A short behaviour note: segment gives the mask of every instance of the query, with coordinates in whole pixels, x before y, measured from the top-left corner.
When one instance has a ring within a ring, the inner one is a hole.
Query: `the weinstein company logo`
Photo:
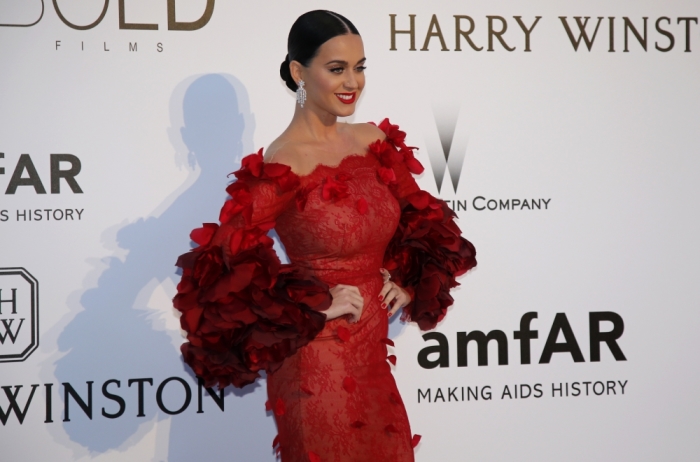
[[[24,361],[39,346],[38,295],[38,282],[29,272],[22,268],[0,268],[0,362],[11,362]]]
[[[466,152],[466,141],[460,139],[455,144],[455,135],[456,127],[459,111],[459,107],[453,106],[446,106],[444,107],[435,107],[434,112],[435,120],[439,138],[440,146],[429,146],[428,154],[438,191],[442,192],[442,186],[444,181],[445,173],[449,172],[455,194],[457,190]]]

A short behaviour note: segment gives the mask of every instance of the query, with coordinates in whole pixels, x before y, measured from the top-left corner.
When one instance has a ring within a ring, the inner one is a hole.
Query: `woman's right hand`
[[[330,293],[333,299],[330,307],[324,311],[327,320],[334,319],[346,315],[350,315],[348,322],[355,323],[359,321],[364,307],[364,301],[358,288],[350,285],[339,284],[330,289]]]

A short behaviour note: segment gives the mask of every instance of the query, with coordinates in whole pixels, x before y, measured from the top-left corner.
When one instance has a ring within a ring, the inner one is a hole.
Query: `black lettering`
[[[60,179],[63,178],[71,189],[73,193],[79,194],[84,193],[74,178],[81,172],[81,162],[77,156],[70,154],[50,154],[51,174],[51,193],[56,194],[60,193]],[[70,164],[70,168],[67,170],[60,170],[60,162],[66,162]]]
[[[460,41],[460,37],[463,37],[467,41],[471,48],[477,51],[481,51],[483,48],[476,45],[471,39],[470,34],[474,31],[475,25],[473,19],[469,16],[455,15],[455,51],[462,51]],[[466,19],[469,23],[469,30],[464,32],[461,28],[461,19]]]
[[[556,384],[552,383],[552,397],[555,397],[555,392],[558,391],[561,398],[563,395],[563,386],[560,382],[559,387],[555,387],[555,385]]]
[[[431,402],[431,390],[429,389],[428,388],[426,393],[423,393],[419,388],[418,390],[418,403],[420,403],[422,397],[425,401],[426,397],[429,403]]]
[[[691,52],[690,45],[690,25],[691,21],[698,25],[698,17],[680,17],[677,19],[677,23],[685,22],[685,52]]]
[[[605,394],[609,395],[611,390],[612,390],[613,394],[616,395],[615,386],[616,386],[615,381],[608,381],[606,382],[607,386],[607,393]]]
[[[88,417],[92,421],[92,387],[93,381],[87,381],[88,390],[87,397],[87,403],[83,400],[70,383],[63,383],[64,389],[64,422],[70,422],[69,411],[70,396],[71,396]]]
[[[538,383],[534,385],[535,394],[533,396],[536,398],[540,398],[543,396],[542,385],[543,384]]]
[[[445,335],[438,332],[432,332],[424,334],[422,337],[425,341],[432,340],[436,340],[438,345],[429,346],[420,350],[418,354],[418,362],[421,367],[425,369],[432,369],[438,367],[449,367],[449,344]],[[436,360],[429,360],[429,355],[437,352],[438,356]]]
[[[5,426],[10,416],[13,412],[21,425],[22,425],[36,390],[40,385],[35,384],[31,386],[31,391],[23,410],[21,409],[17,399],[20,389],[24,386],[20,385],[14,386],[14,392],[11,391],[12,386],[1,386],[9,402],[7,412],[0,407],[0,421]]]
[[[451,402],[453,397],[454,399],[454,401],[459,401],[457,398],[457,396],[455,394],[457,390],[457,387],[454,387],[454,389],[450,389],[448,386],[448,401]]]
[[[93,23],[83,26],[76,25],[70,22],[64,17],[57,4],[57,0],[53,0],[53,4],[56,12],[60,20],[69,27],[73,29],[80,30],[88,30],[93,28],[100,24],[104,18],[106,14],[109,4],[109,0],[105,0],[104,3],[103,9],[99,17]]]
[[[582,23],[580,15],[574,17],[579,30],[579,35],[576,39],[567,21],[567,17],[563,16],[558,17],[562,23],[575,51],[577,52],[582,39],[584,42],[589,52],[593,44],[603,17],[599,17],[595,29],[591,38],[589,38],[586,28],[590,17],[586,17]]]
[[[628,30],[631,30],[633,34],[641,45],[646,52],[647,50],[647,23],[648,17],[643,17],[643,37],[637,30],[629,19],[628,17],[623,17],[624,25],[624,52],[629,52],[628,45]]]
[[[125,0],[119,0],[119,29],[142,30],[158,30],[158,24],[145,24],[131,23],[127,23],[125,17]]]
[[[520,348],[521,364],[531,364],[531,358],[530,339],[538,339],[538,331],[534,330],[530,330],[530,324],[533,319],[537,319],[538,315],[537,312],[527,312],[521,317],[520,324],[520,330],[514,332],[514,339],[521,341],[520,342]]]
[[[608,52],[615,52],[614,43],[614,29],[615,17],[608,17],[609,23],[609,48]]]
[[[505,399],[503,398],[507,395],[509,399],[510,399],[514,398],[512,396],[509,388],[508,385],[505,385],[502,394],[501,399]]]
[[[435,396],[433,402],[437,402],[438,399],[441,399],[443,403],[444,402],[445,402],[443,394],[441,388],[437,388],[437,393],[436,391]]]
[[[415,14],[409,14],[410,25],[408,30],[396,30],[396,14],[389,14],[391,22],[390,28],[391,40],[391,44],[390,51],[396,51],[396,34],[409,34],[410,38],[410,46],[409,51],[416,51],[415,44]]]
[[[515,50],[515,47],[510,47],[505,41],[502,36],[507,30],[507,22],[503,17],[499,16],[487,16],[488,22],[488,47],[487,51],[494,51],[493,46],[493,38],[495,37],[507,51],[511,52]],[[501,29],[498,31],[494,30],[493,23],[495,19],[501,22]]]
[[[605,391],[605,386],[602,382],[598,381],[596,381],[593,385],[592,389],[593,389],[594,394],[599,396],[603,394]],[[601,386],[601,390],[600,392],[596,391],[596,385],[600,385]]]
[[[214,8],[214,0],[208,0],[203,15],[198,20],[191,22],[178,22],[176,19],[176,0],[168,0],[167,4],[168,24],[168,30],[194,31],[203,28],[210,20],[212,16]]]
[[[223,413],[224,409],[224,390],[222,389],[219,390],[219,394],[217,395],[212,388],[206,388],[207,392],[212,398]],[[198,378],[198,408],[197,413],[203,413],[203,397],[204,381],[200,378]]]
[[[599,362],[601,354],[600,351],[600,346],[602,342],[606,343],[616,361],[625,361],[626,359],[617,342],[624,332],[624,322],[621,316],[616,313],[607,311],[609,312],[589,312],[590,353],[591,357],[590,362]],[[600,332],[600,324],[603,320],[613,323],[613,330],[606,332]]]
[[[527,384],[520,384],[519,386],[520,394],[520,398],[523,399],[529,398],[532,394],[532,387],[531,387]],[[527,394],[524,393],[524,388],[527,392]]]
[[[53,384],[48,382],[45,386],[46,393],[45,394],[45,413],[46,417],[44,423],[53,423],[52,414],[52,388]]]
[[[666,21],[670,26],[671,20],[667,17],[659,17],[656,22],[655,25],[656,30],[661,34],[667,37],[669,41],[669,45],[666,47],[660,47],[657,41],[655,44],[655,48],[660,51],[665,52],[672,50],[675,44],[675,39],[673,35],[668,31],[661,28],[660,21]]]
[[[5,222],[9,220],[8,211],[6,210],[0,210],[0,222]]]
[[[191,390],[188,383],[183,379],[179,377],[170,377],[163,381],[159,386],[156,393],[156,398],[157,404],[160,409],[167,414],[172,415],[176,415],[181,413],[185,411],[191,402],[192,394]],[[172,411],[165,406],[162,398],[162,394],[164,390],[166,385],[172,381],[176,381],[182,384],[185,391],[185,398],[184,402],[180,408],[174,411]]]
[[[117,395],[110,393],[107,388],[110,384],[115,383],[118,389],[120,386],[120,380],[112,379],[105,382],[102,387],[102,392],[105,397],[118,403],[119,407],[118,411],[114,414],[108,413],[104,407],[102,409],[102,415],[107,418],[114,419],[119,417],[124,414],[125,410],[125,400],[121,397]]]
[[[523,22],[521,16],[514,16],[516,21],[523,31],[525,35],[525,47],[524,52],[531,52],[530,45],[530,36],[535,27],[541,18],[541,16],[537,16],[533,24],[528,28]]]
[[[458,367],[467,367],[467,346],[470,341],[475,341],[477,345],[478,366],[483,366],[488,365],[488,343],[492,340],[496,340],[498,347],[498,365],[508,365],[508,355],[507,338],[504,332],[499,330],[490,331],[487,335],[480,331],[476,330],[470,332],[468,335],[464,332],[457,332],[457,341]]]
[[[438,37],[440,41],[441,45],[441,51],[449,51],[446,45],[439,23],[435,14],[433,14],[429,26],[423,46],[420,51],[428,51],[428,47],[431,37]]]
[[[539,362],[541,364],[546,364],[550,362],[553,353],[559,353],[566,352],[570,353],[575,362],[584,362],[584,359],[572,329],[569,323],[565,313],[557,313],[554,320]],[[560,331],[564,337],[564,342],[560,343],[556,341]]]
[[[21,155],[13,173],[7,188],[4,194],[15,194],[18,186],[32,186],[37,194],[46,194],[46,191],[43,185],[29,154],[21,154]],[[24,179],[22,176],[26,169],[28,177]]]
[[[476,206],[476,201],[479,199],[484,200],[486,199],[482,196],[478,196],[473,199],[473,205],[472,203],[473,208],[480,211],[485,209],[485,206],[480,208]]]
[[[12,314],[17,314],[17,294],[16,296],[17,289],[12,287],[11,292],[12,294],[10,299],[2,299],[2,289],[0,289],[0,316],[2,313],[2,303],[10,303],[12,307]],[[4,343],[4,339],[5,338],[1,337],[0,343]],[[9,329],[9,327],[6,323],[6,333]],[[14,319],[10,319],[10,326]],[[5,321],[7,320],[2,320]]]
[[[618,381],[619,386],[620,384],[621,390],[621,394],[624,394],[624,390],[627,384],[627,380],[625,380],[624,385],[622,382]]]
[[[1,321],[5,331],[5,334],[0,334],[0,344],[4,344],[4,343],[8,336],[13,345],[15,343],[25,318],[20,318],[20,321],[15,332],[12,332],[11,327],[16,318],[10,319],[4,319],[0,320]],[[17,289],[13,289],[13,295],[15,290]]]
[[[138,379],[129,379],[128,384],[129,388],[133,383],[137,383],[138,395],[138,410],[137,417],[145,417],[144,408],[144,383],[147,383],[152,386],[153,384],[153,378],[140,378]]]

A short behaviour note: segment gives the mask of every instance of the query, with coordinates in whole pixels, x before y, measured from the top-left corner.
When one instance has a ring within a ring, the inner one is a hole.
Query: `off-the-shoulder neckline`
[[[368,144],[364,153],[355,153],[349,154],[343,157],[337,165],[330,165],[319,162],[307,173],[301,174],[294,172],[289,165],[276,162],[263,162],[267,165],[273,165],[275,164],[290,167],[289,171],[300,179],[312,176],[314,174],[319,170],[324,168],[326,169],[333,170],[338,169],[343,166],[348,159],[359,158],[367,159],[372,155],[369,146],[378,141],[380,142],[386,140],[386,136],[384,139],[380,138]]]

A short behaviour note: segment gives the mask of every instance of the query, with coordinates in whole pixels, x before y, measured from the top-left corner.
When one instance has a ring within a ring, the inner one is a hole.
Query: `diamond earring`
[[[303,109],[304,104],[306,100],[306,91],[304,88],[305,81],[301,80],[298,83],[298,88],[296,91],[297,101]]]

